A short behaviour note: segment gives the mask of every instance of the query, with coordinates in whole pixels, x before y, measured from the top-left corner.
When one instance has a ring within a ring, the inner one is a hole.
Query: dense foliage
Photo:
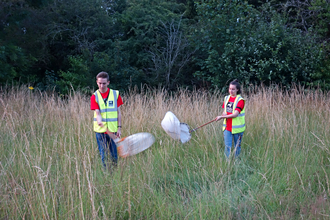
[[[224,85],[231,79],[236,78],[248,84],[250,83],[257,84],[261,82],[266,84],[275,83],[279,83],[283,85],[289,85],[293,82],[299,83],[300,82],[310,85],[315,78],[315,73],[321,66],[324,55],[322,50],[315,40],[315,37],[308,33],[304,34],[298,29],[289,28],[285,26],[285,21],[277,14],[265,7],[263,13],[259,13],[246,3],[239,1],[225,1],[209,4],[203,3],[198,5],[198,10],[201,15],[203,14],[203,22],[208,24],[200,28],[199,32],[202,37],[198,38],[198,43],[207,54],[207,58],[200,61],[202,67],[202,71],[196,72],[196,75],[211,82],[213,86]],[[208,20],[212,22],[205,22]]]
[[[290,86],[292,82],[313,86],[321,85],[325,88],[330,88],[330,65],[328,59],[329,47],[327,43],[330,36],[330,5],[326,0],[304,1],[296,0],[265,2],[230,0],[165,0],[40,0],[36,1],[26,0],[5,0],[0,2],[0,84],[28,83],[41,89],[54,88],[64,93],[73,87],[88,91],[95,86],[95,75],[102,70],[110,73],[112,86],[122,90],[132,86],[144,84],[152,87],[162,85],[169,89],[175,89],[179,86],[212,88],[223,87],[235,77],[246,84],[261,84],[280,83],[285,86]]]

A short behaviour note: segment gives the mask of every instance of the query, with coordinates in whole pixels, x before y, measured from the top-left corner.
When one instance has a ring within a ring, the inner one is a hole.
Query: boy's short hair
[[[108,82],[109,80],[109,76],[107,72],[101,71],[103,72],[98,73],[96,77],[96,79],[101,78],[106,78]]]

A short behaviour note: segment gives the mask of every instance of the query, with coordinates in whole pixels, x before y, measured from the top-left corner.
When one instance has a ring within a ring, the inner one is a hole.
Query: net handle
[[[204,127],[204,126],[209,124],[217,120],[216,119],[216,118],[200,126],[190,130],[189,133],[191,133],[197,130],[202,127]]]

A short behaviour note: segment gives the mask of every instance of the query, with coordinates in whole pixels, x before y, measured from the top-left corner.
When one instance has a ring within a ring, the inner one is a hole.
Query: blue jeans
[[[232,141],[234,137],[234,151],[236,147],[235,156],[235,157],[239,156],[241,149],[241,143],[243,135],[244,132],[235,134],[232,134],[230,131],[226,130],[224,132],[225,151],[225,155],[229,158],[232,146]],[[239,141],[239,143],[237,145],[238,139]],[[239,139],[239,137],[241,137],[240,140]]]
[[[99,133],[95,132],[96,134],[96,138],[98,146],[103,165],[106,166],[105,161],[105,160],[108,155],[109,150],[111,155],[111,160],[116,164],[118,160],[117,151],[117,147],[114,141],[115,140],[112,140],[108,134],[104,133]]]

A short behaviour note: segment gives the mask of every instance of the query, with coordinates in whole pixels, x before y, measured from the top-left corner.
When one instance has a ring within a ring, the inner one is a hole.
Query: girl
[[[223,129],[225,146],[225,155],[229,158],[231,150],[232,144],[232,140],[234,137],[234,144],[235,148],[234,150],[236,158],[240,154],[242,137],[245,130],[245,100],[241,96],[241,87],[237,79],[230,83],[229,88],[229,95],[225,97],[222,107],[224,111],[222,115],[216,117],[216,121],[221,120],[219,119],[224,119],[223,125]]]

